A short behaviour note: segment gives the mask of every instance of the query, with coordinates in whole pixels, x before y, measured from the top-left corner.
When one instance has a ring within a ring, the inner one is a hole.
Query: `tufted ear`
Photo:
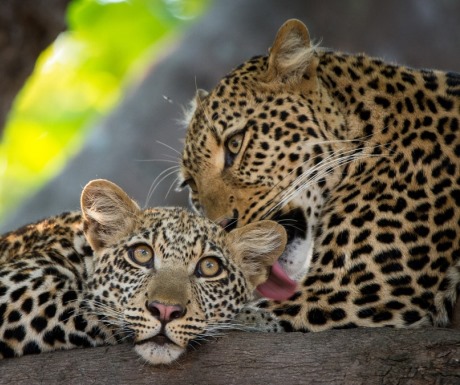
[[[233,257],[239,265],[251,284],[255,287],[263,282],[267,280],[271,266],[275,264],[283,252],[287,241],[287,236],[284,228],[276,222],[267,220],[254,222],[242,227],[235,229],[228,234],[228,247],[233,253]]]
[[[269,54],[267,77],[267,81],[272,81],[277,80],[282,82],[297,83],[301,81],[303,77],[307,79],[313,77],[316,73],[317,60],[314,56],[314,50],[311,45],[309,34],[307,28],[301,21],[295,19],[291,19],[284,23],[278,32]]]
[[[83,190],[81,197],[81,208],[83,217],[84,231],[90,245],[96,251],[120,236],[127,233],[132,230],[136,222],[136,217],[140,210],[139,206],[132,200],[128,196],[122,189],[112,182],[102,179],[98,179],[88,183]]]
[[[201,89],[197,89],[194,99],[191,100],[186,108],[184,108],[184,116],[182,120],[183,125],[186,127],[189,125],[195,113],[197,108],[200,108],[204,100],[208,95],[208,91]]]

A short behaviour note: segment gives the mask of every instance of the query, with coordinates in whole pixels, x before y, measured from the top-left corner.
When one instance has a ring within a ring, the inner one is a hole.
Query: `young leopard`
[[[82,213],[66,213],[23,228],[5,235],[0,240],[0,359],[55,350],[118,343],[127,339],[133,342],[136,350],[146,361],[155,364],[170,363],[182,354],[191,343],[205,339],[232,321],[245,303],[251,299],[254,288],[267,278],[269,267],[282,253],[287,237],[282,226],[270,221],[258,222],[228,234],[210,221],[179,208],[167,208],[142,210],[117,186],[105,180],[97,180],[89,183],[83,191],[81,201]]]
[[[384,62],[364,55],[351,55],[312,47],[306,27],[299,20],[289,20],[279,30],[268,56],[254,57],[225,76],[210,93],[198,91],[188,117],[189,123],[182,158],[181,175],[184,186],[189,185],[192,205],[228,230],[264,219],[277,220],[288,232],[288,245],[266,284],[259,286],[259,291],[268,299],[259,301],[248,312],[247,322],[260,308],[278,318],[273,323],[257,325],[261,330],[316,331],[334,328],[393,326],[448,325],[460,280],[460,75],[432,70],[417,70]]]

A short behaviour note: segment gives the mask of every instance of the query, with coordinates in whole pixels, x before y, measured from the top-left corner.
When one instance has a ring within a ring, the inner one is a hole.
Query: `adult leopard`
[[[268,56],[254,57],[225,76],[210,93],[199,90],[187,118],[188,128],[181,163],[182,186],[189,186],[192,206],[228,230],[264,219],[275,219],[288,231],[288,245],[266,284],[259,286],[259,291],[268,299],[259,301],[248,313],[247,321],[261,309],[277,316],[277,321],[267,324],[263,319],[258,326],[261,330],[314,331],[335,328],[390,326],[399,327],[430,325],[448,326],[460,281],[460,74],[430,70],[418,70],[385,62],[365,55],[353,55],[312,47],[306,26],[298,20],[289,20],[279,30]]]
[[[232,322],[245,303],[249,301],[256,285],[267,278],[269,267],[283,251],[287,236],[282,226],[270,221],[254,223],[228,234],[210,221],[179,208],[140,209],[119,187],[106,180],[94,180],[83,189],[81,202],[82,212],[65,213],[22,228],[0,237],[0,359],[55,350],[113,344],[128,340],[133,343],[138,354],[151,364],[170,363],[183,354],[188,346],[206,339]]]

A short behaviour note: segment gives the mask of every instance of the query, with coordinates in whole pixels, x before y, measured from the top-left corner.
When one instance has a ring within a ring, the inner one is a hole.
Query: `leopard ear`
[[[258,285],[267,280],[271,266],[274,265],[285,249],[287,238],[286,232],[284,228],[276,222],[267,220],[254,222],[242,227],[237,228],[229,233],[227,239],[228,246],[232,253],[232,257],[242,270],[254,288]]]
[[[136,216],[140,210],[139,206],[132,200],[128,196],[122,189],[112,182],[102,179],[98,179],[88,183],[83,190],[81,197],[81,208],[83,217],[84,231],[89,243],[95,251],[105,246],[116,238],[131,231],[136,223]]]
[[[278,80],[284,83],[298,83],[304,78],[308,78],[316,74],[316,60],[314,54],[314,49],[311,44],[307,27],[300,21],[295,19],[291,19],[284,23],[278,32],[269,54],[267,76],[268,81]]]
[[[204,99],[208,96],[209,92],[203,89],[197,89],[195,96],[195,100],[197,104],[198,104],[204,101]]]
[[[198,107],[200,109],[204,100],[208,95],[208,91],[201,89],[197,89],[195,96],[188,104],[188,106],[183,109],[183,114],[182,123],[184,127],[188,127]]]

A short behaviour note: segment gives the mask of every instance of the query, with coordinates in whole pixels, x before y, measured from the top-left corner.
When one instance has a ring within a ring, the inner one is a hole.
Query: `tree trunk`
[[[0,124],[0,140],[8,112],[15,97],[34,68],[35,62],[40,53],[53,42],[59,33],[66,28],[66,8],[70,0],[0,0]]]
[[[305,334],[298,333],[280,334],[258,334],[234,333],[191,351],[170,366],[156,367],[145,364],[137,355],[130,345],[124,345],[57,352],[0,361],[0,385],[70,384],[152,384],[156,385],[211,384],[259,385],[277,384],[354,385],[387,384],[410,385],[460,385],[460,333],[452,330],[428,328],[403,330],[381,328],[377,329],[357,329]]]

